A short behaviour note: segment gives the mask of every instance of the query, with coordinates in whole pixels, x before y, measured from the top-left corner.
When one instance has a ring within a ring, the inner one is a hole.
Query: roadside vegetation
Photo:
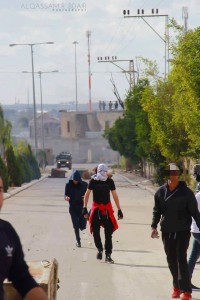
[[[10,186],[20,186],[24,183],[29,182],[34,179],[39,179],[41,176],[40,170],[37,162],[33,154],[30,146],[25,142],[21,142],[14,146],[11,136],[11,132],[12,126],[9,121],[5,120],[2,108],[0,105],[0,173],[3,178],[4,186],[4,190],[6,193]]]
[[[191,163],[198,163],[200,155],[200,137],[199,130],[200,106],[200,27],[186,32],[172,20],[170,25],[176,34],[176,40],[170,43],[170,51],[172,58],[170,65],[170,71],[166,78],[159,77],[156,63],[143,59],[145,67],[142,75],[133,88],[126,96],[124,103],[125,104],[124,117],[118,119],[111,128],[107,128],[104,134],[113,150],[117,150],[121,155],[130,160],[136,169],[140,165],[141,175],[145,176],[145,165],[153,165],[156,183],[160,184],[164,182],[164,168],[167,162],[177,161],[183,173],[183,177],[190,185],[191,177],[188,173],[191,167]]]

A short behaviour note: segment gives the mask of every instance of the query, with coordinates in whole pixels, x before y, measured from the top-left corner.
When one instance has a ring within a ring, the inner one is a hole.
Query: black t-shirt
[[[20,240],[16,232],[10,223],[6,221],[0,219],[0,300],[4,300],[3,286],[3,282],[7,277],[11,281],[20,294],[24,297],[31,289],[38,286],[36,282],[32,277],[29,272],[28,267],[24,259],[24,256]]]
[[[115,190],[115,184],[113,180],[114,179],[109,178],[108,177],[106,181],[103,181],[91,179],[90,183],[89,181],[88,189],[93,191],[93,201],[99,204],[106,204],[110,202],[110,191]]]

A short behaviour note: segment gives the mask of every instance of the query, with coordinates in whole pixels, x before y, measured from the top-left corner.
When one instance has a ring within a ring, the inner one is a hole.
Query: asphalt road
[[[21,239],[27,261],[40,260],[56,258],[59,264],[59,270],[60,288],[57,295],[57,300],[119,300],[123,299],[130,300],[152,300],[159,299],[166,300],[171,298],[171,291],[172,287],[171,278],[167,265],[161,240],[150,239],[150,227],[153,203],[153,194],[144,187],[136,182],[116,174],[113,176],[117,189],[125,219],[119,221],[119,228],[113,235],[113,252],[112,257],[116,263],[112,265],[107,264],[103,261],[96,261],[96,250],[88,227],[82,235],[82,248],[75,248],[75,238],[68,209],[68,205],[64,200],[64,187],[71,173],[67,171],[67,178],[46,178],[32,185],[20,192],[5,200],[1,214],[1,218],[10,221],[16,229]],[[194,275],[193,283],[200,286],[200,267],[197,265]],[[193,292],[193,299],[200,299],[200,292]],[[118,212],[113,203],[114,211]],[[85,167],[81,165],[76,167]]]

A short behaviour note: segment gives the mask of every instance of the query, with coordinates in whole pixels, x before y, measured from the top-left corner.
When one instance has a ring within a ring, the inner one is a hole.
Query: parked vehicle
[[[66,167],[68,167],[70,171],[72,168],[72,158],[70,153],[66,152],[61,152],[57,157],[56,155],[56,160],[57,168]]]

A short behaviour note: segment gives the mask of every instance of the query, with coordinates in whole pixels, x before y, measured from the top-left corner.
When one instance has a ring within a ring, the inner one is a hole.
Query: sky
[[[129,70],[129,61],[133,59],[135,72],[139,71],[138,66],[142,68],[139,57],[155,60],[158,64],[161,76],[164,76],[165,68],[165,42],[164,44],[166,17],[151,17],[146,19],[153,29],[148,26],[142,18],[124,18],[123,11],[130,9],[130,16],[137,16],[137,9],[144,10],[144,14],[152,15],[151,9],[158,9],[160,15],[167,15],[171,18],[175,18],[180,25],[184,25],[183,12],[183,7],[187,7],[188,15],[188,30],[199,26],[200,0],[103,0],[99,1],[93,0],[0,0],[0,17],[1,21],[0,30],[0,99],[1,105],[19,103],[33,103],[33,99],[31,67],[31,47],[26,45],[22,46],[9,47],[10,44],[31,44],[54,42],[54,44],[42,44],[33,46],[33,53],[35,76],[35,85],[36,103],[40,103],[40,84],[38,71],[45,72],[41,75],[43,103],[50,104],[66,104],[76,101],[76,77],[77,79],[77,103],[89,103],[89,89],[88,40],[85,32],[90,31],[91,35],[89,40],[91,81],[91,102],[115,100],[111,78],[114,82],[123,101],[129,88],[129,78],[125,72]],[[99,62],[97,57],[106,57],[117,56],[117,66],[109,62]],[[73,41],[77,41],[76,51],[77,74],[75,70],[75,45]],[[52,73],[56,70],[60,71]],[[25,71],[31,73],[23,73]]]

